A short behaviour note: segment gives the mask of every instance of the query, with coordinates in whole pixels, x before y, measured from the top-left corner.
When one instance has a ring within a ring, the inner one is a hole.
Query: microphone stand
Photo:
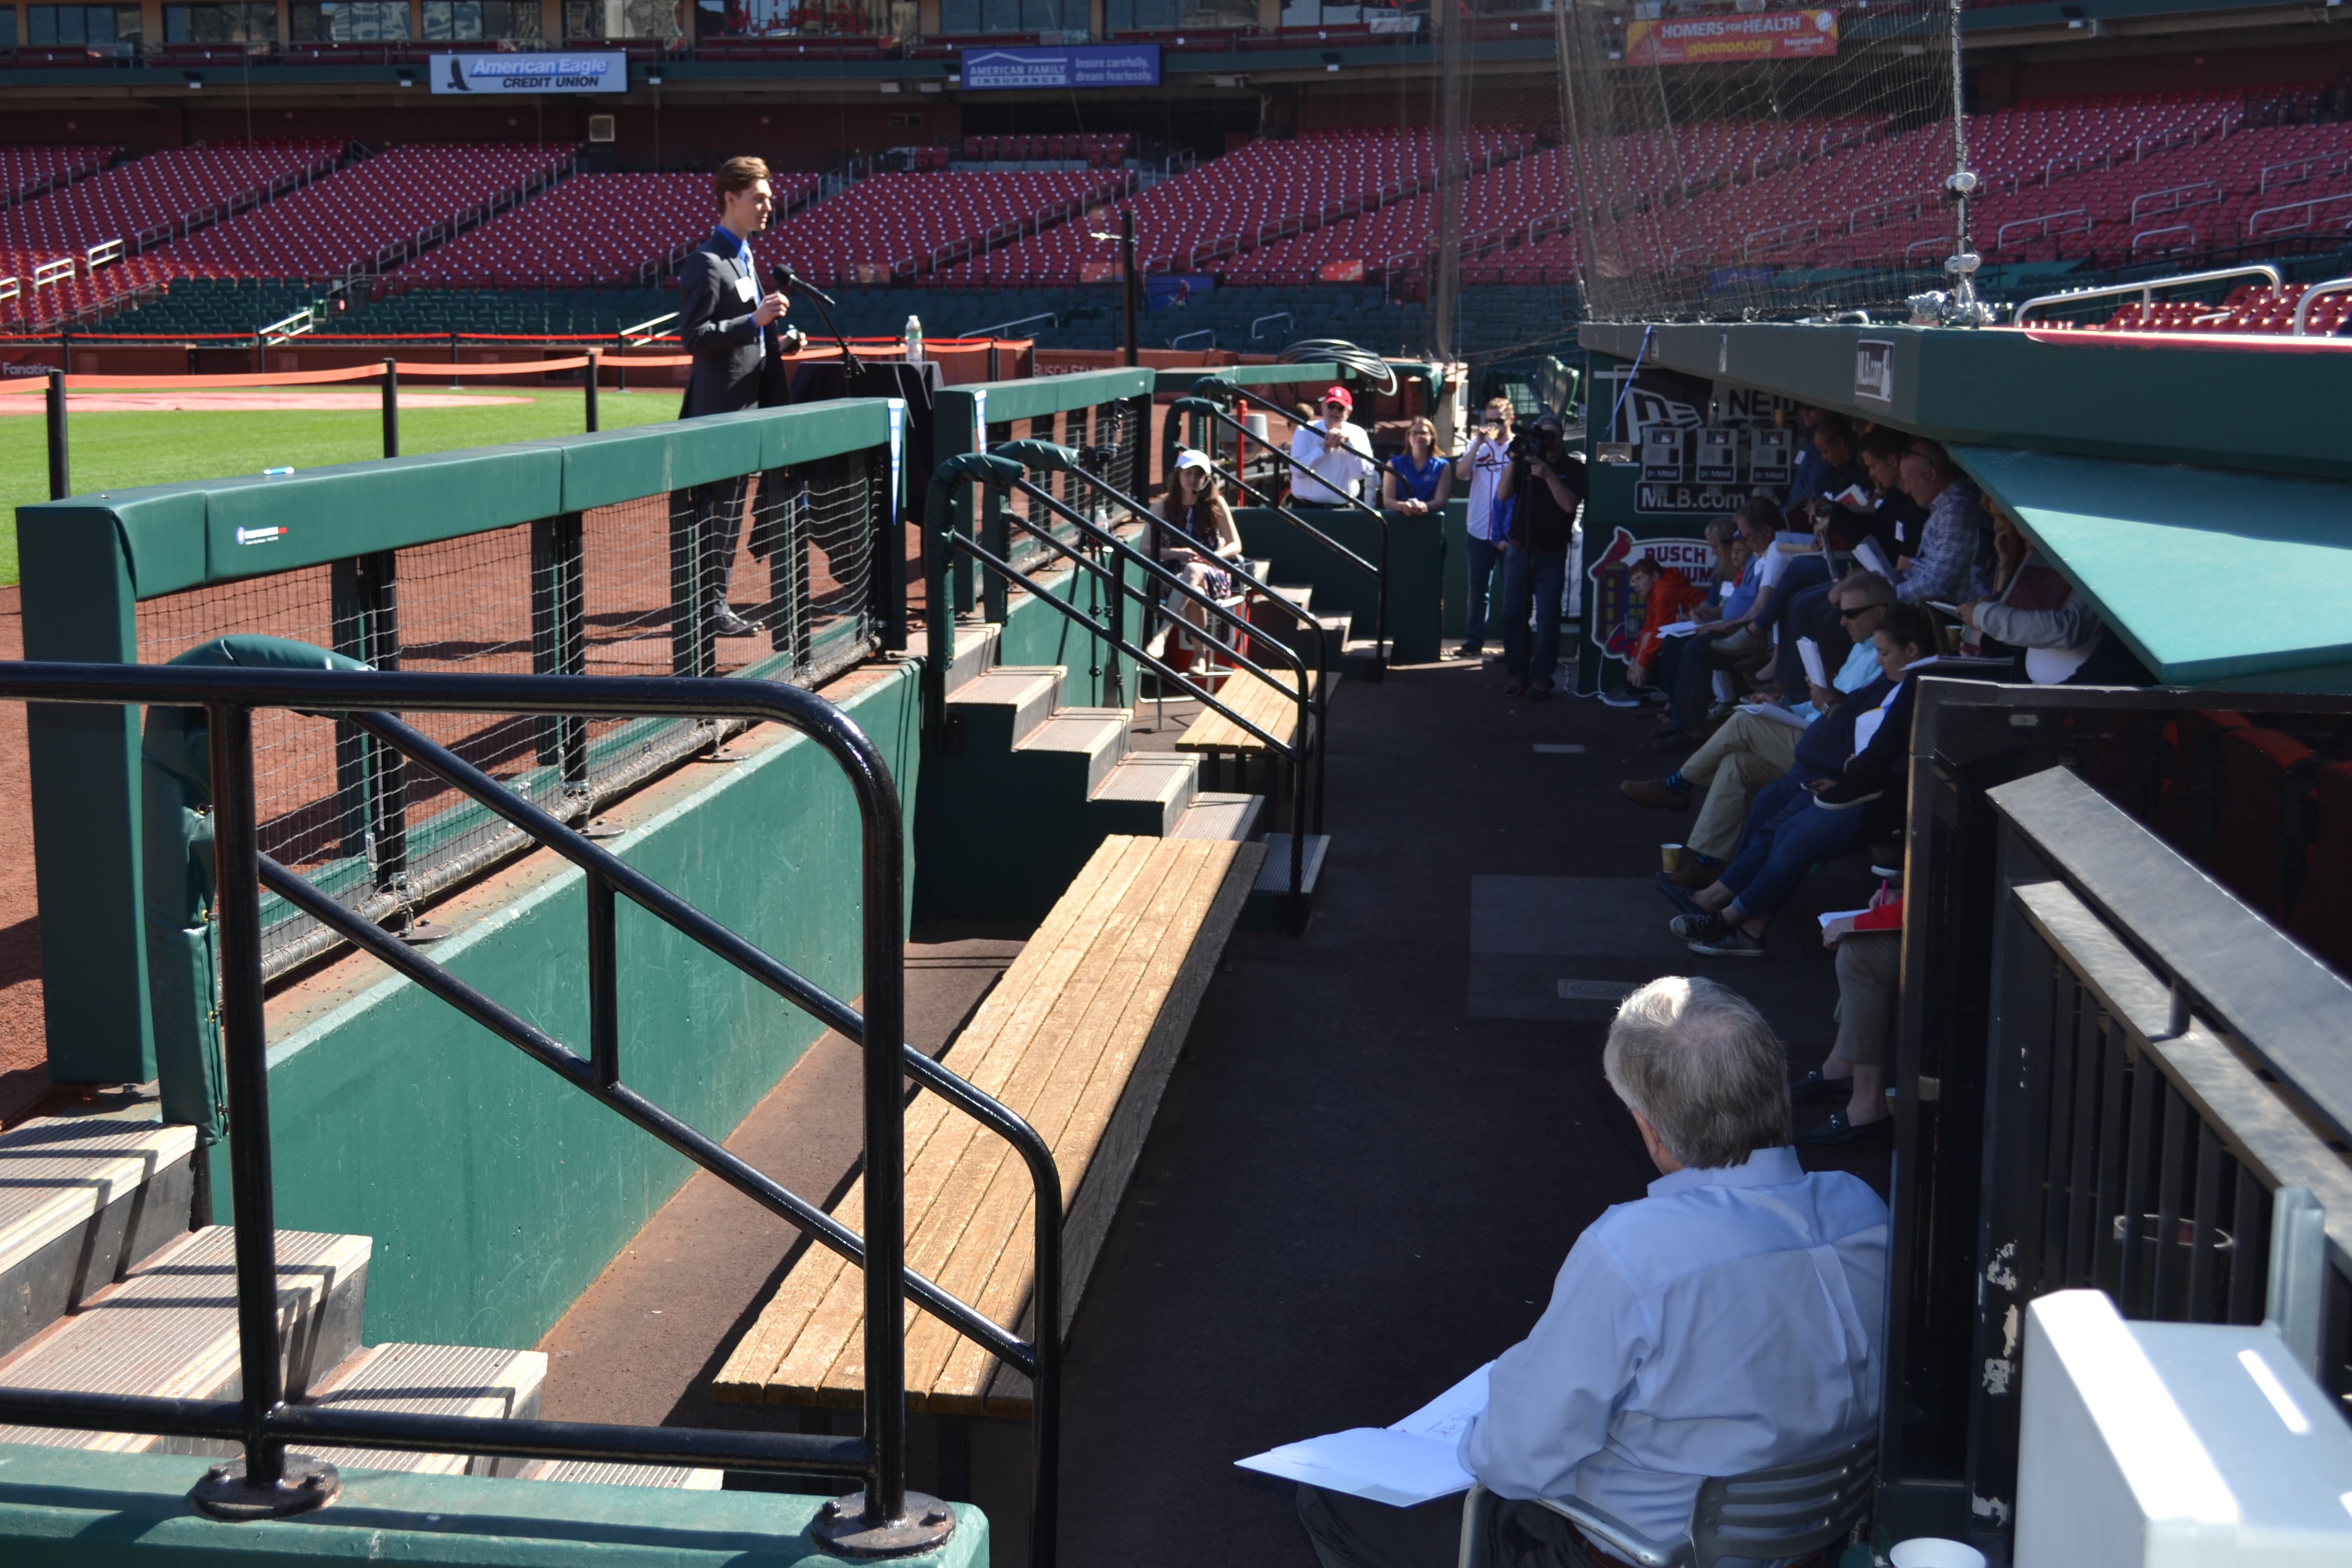
[[[850,378],[862,376],[866,368],[856,355],[848,340],[838,328],[826,307],[834,302],[823,291],[802,279],[786,266],[779,265],[772,270],[772,279],[784,291],[808,300],[817,310],[821,319],[841,350],[845,363],[845,392],[849,391]]]

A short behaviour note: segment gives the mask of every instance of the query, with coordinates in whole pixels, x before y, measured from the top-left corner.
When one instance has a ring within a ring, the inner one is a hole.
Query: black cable
[[[1276,357],[1279,363],[1335,363],[1379,384],[1378,390],[1384,395],[1394,395],[1398,384],[1393,368],[1380,355],[1342,339],[1308,339],[1285,347]]]

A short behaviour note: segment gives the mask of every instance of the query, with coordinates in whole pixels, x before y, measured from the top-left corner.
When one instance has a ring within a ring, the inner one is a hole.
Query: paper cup
[[[1914,1538],[1895,1544],[1889,1552],[1889,1561],[1895,1568],[1987,1568],[1987,1559],[1980,1552],[1961,1542],[1941,1538]]]
[[[1681,843],[1666,843],[1660,846],[1663,870],[1670,876],[1682,868],[1685,847]]]

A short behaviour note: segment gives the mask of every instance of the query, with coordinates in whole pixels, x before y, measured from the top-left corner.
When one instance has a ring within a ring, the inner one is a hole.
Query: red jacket
[[[1707,594],[1687,579],[1678,569],[1665,568],[1647,595],[1643,633],[1632,655],[1632,662],[1646,667],[1654,662],[1663,638],[1663,628],[1676,620],[1682,611],[1705,603]]]

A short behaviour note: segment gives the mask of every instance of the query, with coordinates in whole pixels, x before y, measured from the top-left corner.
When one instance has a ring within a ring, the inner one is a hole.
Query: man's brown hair
[[[722,214],[729,197],[734,194],[748,190],[759,181],[768,179],[771,174],[769,167],[760,157],[745,155],[730,158],[719,164],[714,174],[714,198]]]

